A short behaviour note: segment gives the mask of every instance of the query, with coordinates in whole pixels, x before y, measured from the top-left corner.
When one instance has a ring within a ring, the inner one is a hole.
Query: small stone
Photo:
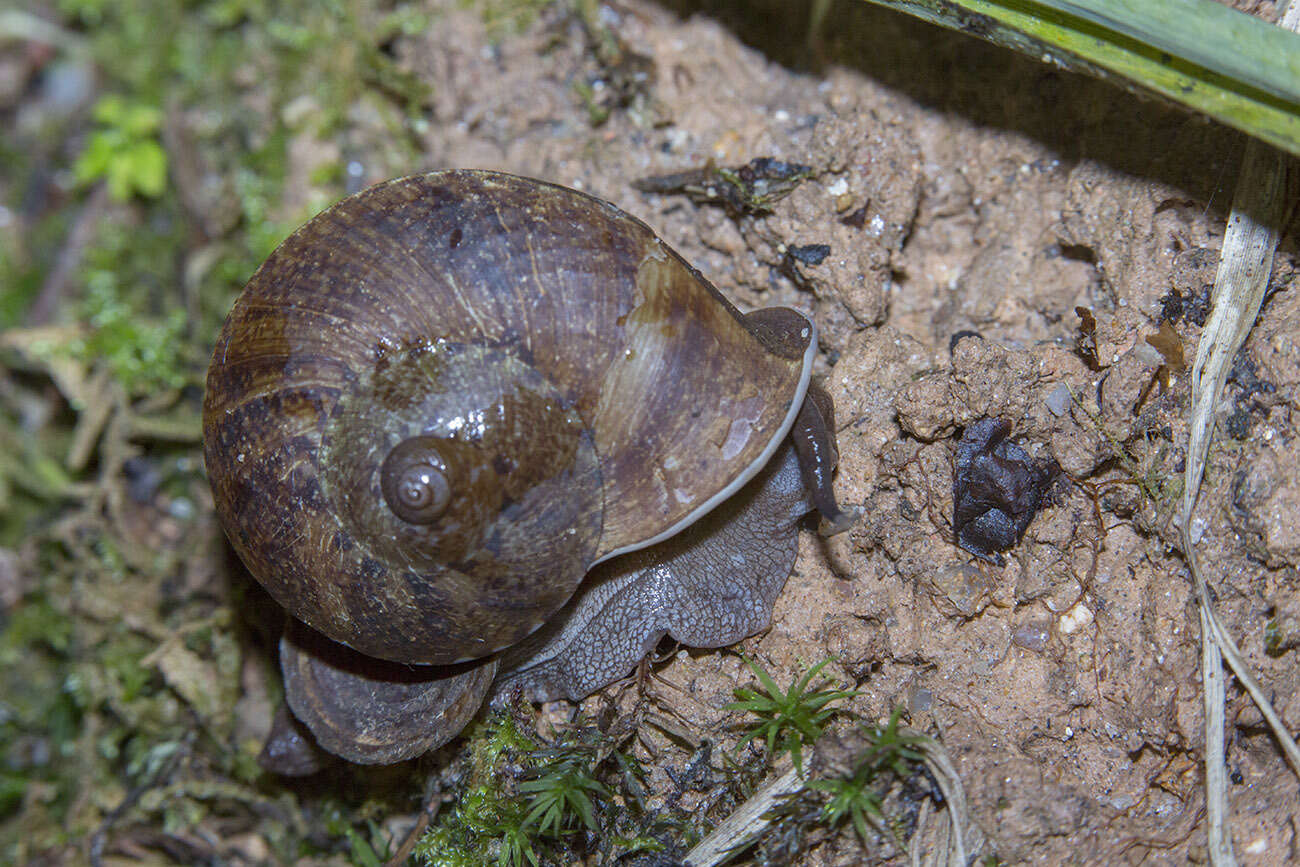
[[[1060,629],[1063,634],[1071,634],[1086,626],[1093,621],[1093,614],[1089,608],[1080,601],[1060,618]]]
[[[1013,644],[1027,650],[1040,653],[1045,649],[1050,638],[1050,629],[1049,624],[1035,620],[1027,622],[1016,627],[1012,632],[1010,638]]]
[[[1068,413],[1071,402],[1070,388],[1064,383],[1060,383],[1044,398],[1044,403],[1049,411],[1056,417],[1063,417]]]

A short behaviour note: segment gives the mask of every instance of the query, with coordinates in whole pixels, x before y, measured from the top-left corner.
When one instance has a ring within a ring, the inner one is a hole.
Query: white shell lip
[[[757,459],[743,470],[726,486],[680,520],[664,531],[648,539],[610,551],[592,563],[588,569],[615,557],[652,546],[677,534],[698,520],[734,494],[754,477],[769,462],[788,434],[804,402],[810,381],[814,358],[818,348],[818,337],[816,323],[800,312],[810,331],[810,339],[804,355],[800,379],[792,402],[786,416]]]

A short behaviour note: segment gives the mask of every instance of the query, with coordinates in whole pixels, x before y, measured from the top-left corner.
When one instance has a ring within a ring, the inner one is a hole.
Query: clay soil
[[[402,45],[402,56],[434,87],[437,120],[422,134],[429,167],[484,166],[545,178],[605,197],[644,220],[743,308],[785,304],[807,312],[820,327],[818,372],[838,407],[839,498],[864,510],[854,530],[827,542],[809,530],[770,629],[740,647],[783,680],[830,654],[834,676],[862,691],[855,709],[879,719],[901,705],[912,727],[938,735],[954,758],[987,844],[983,851],[1009,863],[1179,863],[1204,859],[1203,730],[1196,608],[1170,520],[1183,467],[1190,374],[1149,340],[1168,321],[1188,364],[1194,355],[1244,141],[1197,116],[863,5],[836,4],[815,36],[796,7],[748,11],[627,3],[602,9],[601,20],[637,58],[601,67],[581,26],[543,16],[524,31],[493,43],[476,13],[443,8],[432,32]],[[1300,357],[1295,234],[1285,234],[1266,304],[1226,392],[1195,527],[1225,621],[1292,728],[1300,727],[1294,647],[1300,640],[1300,559],[1297,410]],[[964,427],[984,417],[1005,418],[1028,453],[1060,465],[1064,481],[1002,567],[979,561],[954,544],[952,479],[956,443]],[[1227,707],[1233,841],[1242,863],[1281,864],[1296,857],[1297,784],[1249,701],[1231,680]],[[737,215],[720,206],[636,191],[633,180],[706,166],[738,166],[760,156],[807,164],[813,174],[765,215]],[[661,668],[661,695],[700,737],[727,731],[735,716],[719,709],[749,677],[736,653],[683,651]],[[804,856],[807,864],[854,863],[862,857],[849,836]],[[1095,317],[1096,370],[1076,347],[1082,321],[1078,307]],[[795,261],[790,247],[830,245],[820,265]],[[411,168],[372,161],[365,169],[375,179]],[[592,106],[609,105],[607,118],[593,126]],[[631,68],[649,77],[629,85],[620,75]],[[585,105],[574,84],[595,86]]]
[[[1171,520],[1184,472],[1190,375],[1245,141],[1239,134],[1165,104],[859,2],[834,2],[816,26],[805,4],[668,4],[620,0],[584,17],[560,5],[501,4],[505,21],[459,0],[427,0],[428,29],[394,37],[383,49],[430,90],[428,119],[407,129],[419,158],[394,145],[387,123],[358,103],[337,135],[323,137],[308,123],[291,141],[285,218],[308,209],[323,169],[345,165],[352,186],[450,166],[498,169],[569,185],[609,200],[647,223],[740,307],[794,306],[817,322],[821,349],[815,373],[836,403],[839,501],[863,510],[851,531],[826,540],[811,525],[801,534],[799,559],[766,631],[724,651],[668,647],[647,687],[655,716],[673,719],[674,737],[651,727],[634,744],[653,792],[678,791],[699,743],[732,750],[744,718],[723,708],[752,677],[741,652],[784,683],[828,656],[827,676],[858,693],[849,705],[865,719],[884,720],[901,707],[905,724],[940,740],[952,758],[984,842],[978,853],[1011,864],[1161,864],[1205,861],[1204,733],[1197,608]],[[1267,300],[1226,386],[1193,530],[1224,622],[1291,730],[1300,729],[1300,297],[1296,224],[1285,227]],[[1056,475],[1051,496],[1001,566],[982,560],[955,544],[953,465],[962,431],[983,418],[1005,418],[1017,443]],[[1241,864],[1296,863],[1300,789],[1252,703],[1229,677],[1227,754],[1233,847]],[[760,214],[637,187],[636,180],[709,167],[740,167],[760,157],[807,165],[806,177]],[[248,666],[232,708],[238,738],[260,740],[271,723],[271,665]],[[905,860],[883,844],[868,856],[850,831],[801,852],[798,864],[860,864],[866,857]],[[240,571],[201,499],[211,587]],[[631,710],[645,699],[626,683],[587,700],[584,711]],[[575,707],[557,702],[542,709],[551,719],[573,718]],[[1271,2],[1237,3],[1262,18],[1277,17]],[[307,118],[321,108],[305,98],[285,109]],[[688,791],[679,804],[703,803],[707,793]]]

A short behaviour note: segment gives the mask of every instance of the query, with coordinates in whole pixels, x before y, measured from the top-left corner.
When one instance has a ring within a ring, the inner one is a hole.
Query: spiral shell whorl
[[[458,646],[456,659],[480,656],[518,640],[562,604],[590,564],[600,533],[600,480],[590,434],[548,381],[510,354],[484,347],[443,343],[406,350],[376,366],[355,394],[342,401],[325,429],[320,458],[323,487],[341,531],[389,569],[401,587],[391,591],[400,611],[434,612],[449,623],[438,633],[467,636]],[[444,465],[449,498],[441,513],[418,523],[394,508],[384,490],[384,468],[394,453],[433,450]],[[383,632],[396,633],[402,624],[389,619]],[[429,628],[423,620],[410,623],[413,631]],[[359,636],[354,646],[371,639]]]
[[[278,426],[249,427],[249,417],[236,414],[226,428],[261,437],[235,454],[247,468],[236,497],[245,503],[276,502],[276,511],[257,509],[241,524],[236,543],[256,573],[275,576],[266,586],[292,614],[317,629],[365,653],[397,661],[443,663],[485,655],[526,635],[563,603],[587,569],[600,536],[600,480],[590,433],[544,379],[511,356],[481,346],[410,349],[364,375],[315,418],[317,430],[294,434],[286,425],[303,414],[282,413]],[[423,523],[413,523],[392,509],[383,491],[383,466],[388,457],[410,442],[432,443],[445,464],[450,497],[442,513]],[[253,404],[258,409],[283,407],[283,393]]]

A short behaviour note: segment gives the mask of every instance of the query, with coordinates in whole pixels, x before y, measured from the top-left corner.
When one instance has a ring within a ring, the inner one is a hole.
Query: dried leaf
[[[1168,370],[1163,380],[1167,386],[1169,374],[1178,374],[1186,369],[1182,340],[1170,322],[1166,321],[1161,324],[1158,332],[1145,338],[1147,343],[1158,350],[1164,359],[1164,364],[1161,368]]]
[[[1162,389],[1168,389],[1175,375],[1180,373],[1186,369],[1182,341],[1171,323],[1167,320],[1162,322],[1158,332],[1145,338],[1146,342],[1159,351],[1164,361],[1157,369],[1138,397],[1133,408],[1134,415],[1138,414],[1155,384],[1159,383]]]
[[[761,156],[744,165],[732,168],[716,167],[710,163],[699,169],[642,179],[634,182],[633,186],[642,191],[660,194],[685,194],[697,203],[722,203],[732,214],[754,214],[770,212],[774,204],[786,196],[814,172],[810,166]]]
[[[1101,371],[1103,367],[1098,359],[1096,337],[1096,321],[1090,309],[1079,305],[1075,310],[1081,321],[1075,340],[1076,353],[1080,356],[1091,371]]]

